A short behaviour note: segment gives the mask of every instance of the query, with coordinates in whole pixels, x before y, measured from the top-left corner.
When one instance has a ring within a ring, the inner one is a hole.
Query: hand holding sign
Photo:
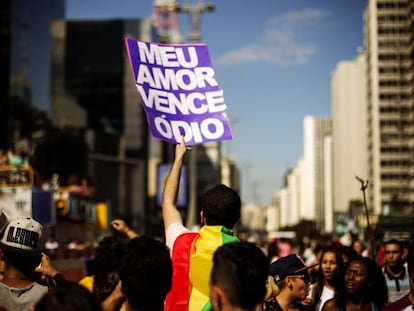
[[[231,129],[225,112],[227,107],[223,98],[223,92],[218,86],[210,60],[206,44],[176,44],[172,45],[144,42],[126,38],[126,44],[136,86],[142,101],[152,135],[157,138],[174,143],[179,143],[182,136],[183,136],[187,146],[208,142],[228,140],[232,139]]]

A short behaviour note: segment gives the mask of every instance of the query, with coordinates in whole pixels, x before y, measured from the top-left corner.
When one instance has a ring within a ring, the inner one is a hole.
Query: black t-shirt
[[[264,301],[264,306],[263,310],[266,311],[284,311],[278,303],[276,299],[274,298],[270,300],[265,302]],[[307,307],[299,303],[296,304],[297,310],[304,311],[314,311],[314,308],[312,307]]]

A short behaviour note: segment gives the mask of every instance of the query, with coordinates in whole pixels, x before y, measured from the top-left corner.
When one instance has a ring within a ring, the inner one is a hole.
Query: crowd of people
[[[337,242],[300,251],[281,243],[279,251],[240,239],[233,230],[241,215],[241,201],[237,192],[224,185],[217,185],[204,194],[200,214],[201,230],[193,232],[184,226],[182,217],[176,205],[180,177],[186,154],[190,149],[182,140],[176,147],[174,160],[164,186],[162,208],[165,236],[163,240],[135,233],[122,218],[111,221],[111,233],[100,240],[94,255],[92,275],[86,276],[77,282],[67,280],[44,251],[44,233],[41,224],[32,218],[10,219],[0,224],[0,311],[40,310],[49,311],[82,310],[123,311],[200,310],[267,310],[307,310],[312,311],[349,310],[375,311],[414,310],[414,246],[397,240],[390,240],[383,243],[383,257],[380,262],[357,248],[344,246]]]

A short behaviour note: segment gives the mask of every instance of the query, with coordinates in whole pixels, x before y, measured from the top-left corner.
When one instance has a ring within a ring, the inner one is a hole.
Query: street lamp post
[[[187,38],[189,42],[200,42],[201,37],[200,28],[201,21],[201,17],[204,12],[212,12],[215,8],[213,4],[206,4],[201,0],[194,4],[177,5],[176,11],[180,13],[186,13],[188,17],[190,28],[188,33]],[[198,179],[197,172],[197,167],[198,151],[197,153],[198,145],[193,146],[193,147],[189,157],[189,172],[190,176],[189,181],[189,198],[187,218],[186,226],[190,228],[196,224],[197,198],[197,183]]]

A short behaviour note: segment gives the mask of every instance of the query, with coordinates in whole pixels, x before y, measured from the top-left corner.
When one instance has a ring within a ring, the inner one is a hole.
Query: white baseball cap
[[[3,235],[0,241],[0,247],[2,250],[20,253],[25,255],[36,256],[41,256],[42,246],[43,232],[43,228],[41,224],[30,217],[20,218],[14,219],[9,222],[4,230]]]

